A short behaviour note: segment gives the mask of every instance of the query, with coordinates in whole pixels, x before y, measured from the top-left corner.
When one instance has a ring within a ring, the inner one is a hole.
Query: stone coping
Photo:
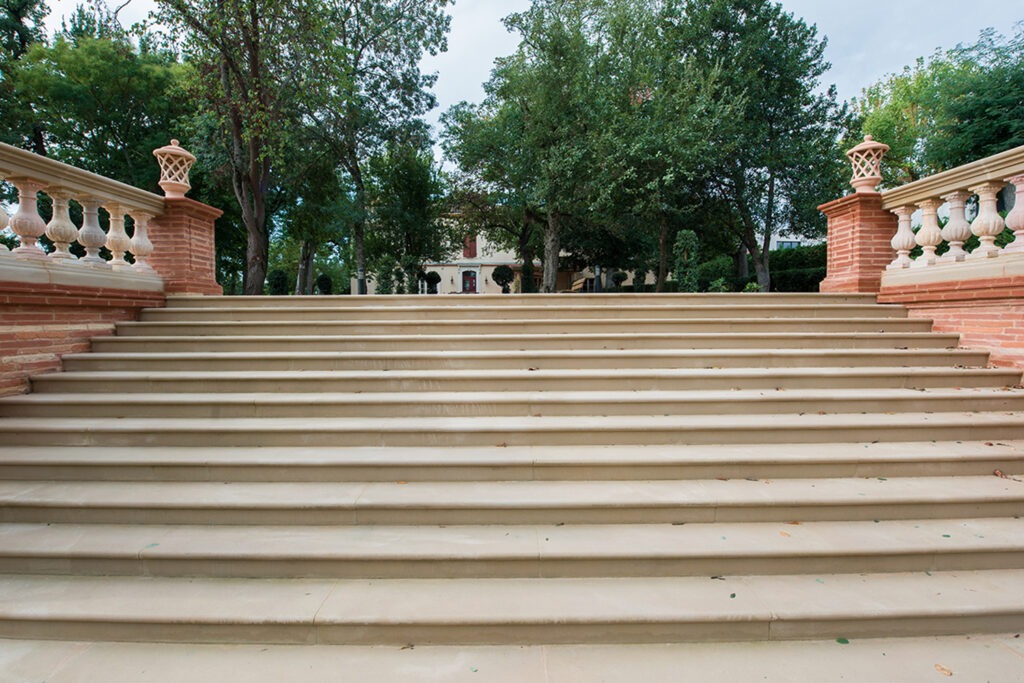
[[[90,266],[76,262],[62,262],[51,259],[22,259],[9,254],[0,254],[0,286],[5,282],[13,282],[23,284],[56,285],[64,286],[152,292],[164,292],[164,281],[157,275],[140,274],[132,271],[118,271]]]
[[[1024,254],[1005,254],[995,258],[935,265],[921,268],[910,268],[884,272],[882,276],[882,289],[965,281],[994,280],[1024,276]]]

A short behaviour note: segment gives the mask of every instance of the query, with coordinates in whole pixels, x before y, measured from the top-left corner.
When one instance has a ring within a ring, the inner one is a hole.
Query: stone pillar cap
[[[164,191],[166,196],[172,198],[182,198],[191,188],[189,177],[189,172],[197,157],[180,147],[178,139],[172,139],[170,145],[154,150],[153,154],[157,159],[161,169],[161,178],[159,185]]]

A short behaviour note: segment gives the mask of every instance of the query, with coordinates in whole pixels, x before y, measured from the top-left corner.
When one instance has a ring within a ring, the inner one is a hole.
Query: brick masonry
[[[881,275],[896,256],[890,243],[897,230],[897,219],[893,213],[882,209],[882,196],[877,193],[856,193],[818,207],[828,218],[827,278],[821,283],[820,291],[831,293],[877,293],[881,286]]]
[[[60,369],[62,355],[89,351],[91,337],[113,334],[115,321],[136,320],[140,310],[147,307],[162,307],[165,303],[165,295],[159,292],[0,281],[0,395],[23,393],[29,389],[29,376]]]
[[[1000,278],[882,287],[878,299],[880,303],[894,303],[908,306],[910,317],[931,319],[937,332],[960,334],[962,346],[990,351],[992,364],[1002,366],[1024,368],[1024,275]]]
[[[216,281],[216,268],[214,234],[214,222],[223,214],[220,210],[187,198],[164,198],[165,213],[152,221],[149,236],[155,250],[148,261],[165,282],[165,290],[169,294],[221,295],[223,290]]]

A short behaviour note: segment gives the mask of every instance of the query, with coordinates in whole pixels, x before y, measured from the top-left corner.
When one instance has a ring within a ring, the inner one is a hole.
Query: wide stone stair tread
[[[149,309],[143,312],[141,320],[147,322],[174,321],[275,321],[317,320],[366,322],[384,320],[416,321],[446,319],[477,320],[484,316],[492,320],[519,319],[558,319],[570,324],[581,319],[649,319],[670,318],[675,319],[734,318],[745,317],[754,319],[775,318],[907,318],[906,310],[897,306],[886,307],[875,304],[781,303],[768,305],[748,302],[727,307],[704,304],[670,304],[581,306],[572,304],[550,305],[545,307],[508,305],[499,308],[471,304],[457,307],[428,305],[399,307],[377,306],[341,306],[329,308],[300,305],[267,309],[244,307],[201,307]]]
[[[1020,371],[1003,368],[907,367],[896,373],[885,367],[817,368],[783,368],[612,369],[602,370],[478,370],[344,371],[146,371],[124,372],[109,371],[52,373],[33,377],[33,387],[38,391],[77,391],[73,387],[80,386],[89,391],[126,392],[194,391],[214,392],[309,391],[330,392],[359,391],[425,391],[563,390],[570,389],[591,391],[620,390],[644,391],[667,390],[850,388],[1006,387],[1018,385],[1021,380]]]
[[[244,644],[216,645],[7,640],[0,654],[0,665],[21,680],[44,680],[50,683],[94,683],[90,671],[102,671],[104,683],[150,683],[157,681],[279,683],[293,679],[300,670],[303,683],[337,683],[340,671],[357,671],[359,683],[394,683],[398,681],[469,683],[485,680],[491,683],[564,683],[568,681],[676,681],[682,672],[694,681],[812,681],[819,683],[882,681],[889,683],[914,683],[942,679],[937,666],[967,680],[1011,683],[1024,655],[1024,640],[1016,633],[893,639],[860,639],[721,643],[471,646],[360,646]]]
[[[239,642],[364,644],[557,643],[777,640],[808,638],[858,638],[879,635],[938,635],[964,631],[1007,632],[1024,623],[1024,572],[1009,570],[955,572],[721,577],[538,579],[496,579],[270,580],[7,576],[0,586],[0,637],[34,638],[44,633],[69,639],[193,642],[198,632],[208,642]]]
[[[180,308],[238,307],[241,300],[246,307],[271,309],[299,305],[311,307],[334,308],[340,306],[367,307],[416,307],[424,305],[458,308],[469,305],[499,308],[510,306],[527,306],[543,308],[568,302],[581,307],[601,307],[609,305],[612,301],[637,305],[700,305],[712,307],[726,307],[754,303],[783,304],[876,304],[876,298],[873,294],[850,293],[655,293],[579,293],[568,294],[548,294],[538,293],[522,296],[498,294],[477,294],[470,299],[460,296],[395,295],[364,297],[345,295],[325,296],[321,295],[300,297],[292,296],[225,297],[173,294],[167,297],[167,308]]]
[[[337,393],[321,392],[312,403],[308,393],[41,393],[0,399],[0,416],[45,417],[55,414],[70,418],[84,417],[125,418],[137,416],[176,418],[396,417],[459,416],[556,416],[579,415],[720,414],[733,410],[746,414],[796,413],[809,412],[830,413],[915,411],[922,412],[963,412],[965,402],[975,411],[1024,411],[1024,391],[999,389],[877,389],[826,389],[632,392],[598,391],[412,392]]]
[[[109,353],[70,354],[63,357],[65,370],[123,371],[153,369],[195,371],[250,369],[255,366],[271,370],[340,370],[491,369],[585,369],[608,368],[763,367],[823,366],[842,367],[872,366],[901,367],[932,365],[985,366],[988,357],[986,353],[960,349],[866,349],[862,350],[816,349],[619,350],[563,350],[332,352],[255,352],[233,351],[218,353],[203,352]]]
[[[474,335],[539,333],[564,334],[574,329],[593,332],[626,328],[631,332],[655,331],[669,332],[696,331],[724,333],[755,330],[759,331],[904,332],[928,332],[932,324],[927,320],[889,317],[867,318],[794,318],[689,318],[685,319],[651,318],[622,319],[606,318],[580,318],[569,321],[540,319],[460,320],[433,319],[425,321],[381,320],[230,321],[136,322],[121,322],[116,324],[118,334],[128,336],[151,335],[243,336],[253,334],[273,336],[301,334],[367,335],[382,334],[450,334],[471,326]]]
[[[23,418],[0,421],[0,436],[8,446],[61,445],[127,446],[140,441],[155,446],[326,446],[342,444],[350,446],[520,446],[550,444],[575,445],[649,445],[727,443],[829,443],[840,441],[892,440],[903,441],[1016,438],[1024,422],[1024,412],[990,413],[867,413],[800,414],[615,416],[359,418],[124,418],[112,420]]]
[[[864,571],[933,571],[971,569],[1024,569],[1024,519],[997,519],[863,522],[733,523],[670,525],[466,526],[428,527],[348,527],[56,525],[10,524],[0,529],[0,567],[7,573],[57,574],[80,573],[113,575],[296,578],[399,578],[669,576],[756,574],[813,574]]]
[[[625,480],[745,478],[794,478],[985,475],[995,472],[1024,472],[1024,441],[997,441],[831,443],[827,444],[779,444],[676,446],[603,446],[436,448],[281,447],[275,448],[153,447],[2,447],[0,478],[9,480],[216,481],[398,481]]]
[[[418,350],[541,349],[631,349],[809,348],[881,348],[902,349],[911,348],[954,349],[960,343],[957,335],[927,332],[817,332],[806,330],[795,332],[735,332],[725,335],[718,333],[588,333],[476,335],[469,330],[461,334],[370,335],[345,336],[321,334],[255,335],[243,336],[151,335],[96,337],[92,339],[93,350],[118,350],[151,351],[162,348],[191,349],[202,351],[236,349],[325,351],[399,349],[407,347]]]
[[[235,524],[248,522],[268,524],[382,524],[389,525],[581,523],[677,523],[751,521],[803,521],[901,519],[1013,515],[1024,508],[1024,482],[989,475],[982,477],[930,477],[830,479],[646,481],[597,481],[268,483],[258,482],[66,482],[0,481],[0,513],[7,522],[74,521],[97,523],[184,523]]]

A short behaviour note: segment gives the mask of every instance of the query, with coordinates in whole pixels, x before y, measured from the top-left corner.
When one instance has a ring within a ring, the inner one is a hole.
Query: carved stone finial
[[[189,172],[196,160],[195,156],[179,146],[179,140],[172,139],[170,145],[154,150],[153,154],[157,159],[161,169],[161,179],[159,183],[167,198],[182,198],[191,188],[189,181]]]
[[[863,142],[847,152],[853,168],[853,176],[850,183],[857,193],[873,193],[881,180],[881,160],[890,149],[888,145],[874,141],[871,135],[866,135]]]

